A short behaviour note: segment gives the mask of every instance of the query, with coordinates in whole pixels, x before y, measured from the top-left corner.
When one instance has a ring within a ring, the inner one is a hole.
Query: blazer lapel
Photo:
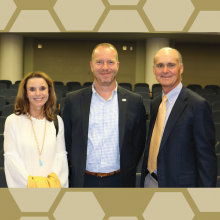
[[[82,119],[82,123],[83,131],[84,141],[85,141],[83,146],[87,146],[88,134],[89,119],[90,109],[91,100],[92,92],[92,88],[91,86],[86,90],[85,90],[81,98],[81,104],[80,102],[82,114],[81,115]]]
[[[121,150],[122,144],[124,137],[125,125],[126,119],[127,107],[127,103],[128,101],[126,96],[126,92],[123,88],[122,89],[119,85],[117,89],[118,96],[118,100],[119,116],[119,146],[120,152]]]
[[[163,136],[160,147],[160,151],[163,148],[164,144],[167,140],[173,129],[176,123],[183,112],[187,104],[186,100],[188,96],[187,95],[187,89],[183,86],[181,91],[174,105],[167,122],[166,125]]]

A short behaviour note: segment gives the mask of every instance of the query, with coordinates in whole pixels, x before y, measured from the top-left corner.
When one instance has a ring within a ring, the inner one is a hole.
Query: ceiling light
[[[123,48],[123,50],[127,50],[127,46],[123,46],[122,50]]]
[[[38,44],[38,48],[42,49],[40,48],[42,48],[42,44]]]

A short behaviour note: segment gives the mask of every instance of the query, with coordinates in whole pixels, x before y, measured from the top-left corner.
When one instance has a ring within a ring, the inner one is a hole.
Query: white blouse
[[[5,173],[6,177],[7,184],[9,188],[15,187],[18,188],[26,188],[28,180],[28,175],[35,176],[39,176],[46,177],[53,172],[57,175],[60,181],[62,187],[68,187],[68,166],[65,146],[64,135],[64,128],[62,119],[58,116],[59,131],[56,137],[56,130],[53,122],[46,121],[46,131],[44,145],[42,153],[41,158],[43,164],[44,165],[40,166],[39,161],[39,154],[37,145],[30,119],[28,119],[26,115],[22,115],[18,116],[14,114],[8,116],[5,123],[4,140]],[[39,120],[31,116],[35,132],[39,145],[41,151],[44,134],[45,122],[46,119]]]

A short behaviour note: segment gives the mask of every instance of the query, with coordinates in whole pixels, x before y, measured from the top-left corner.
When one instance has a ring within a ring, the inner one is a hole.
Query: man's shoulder
[[[92,93],[92,87],[90,86],[79,90],[67,93],[66,97],[71,99],[74,98],[79,98],[84,95],[85,95],[89,94],[88,95]]]
[[[185,87],[183,87],[182,90],[184,90],[187,95],[188,100],[191,100],[193,105],[194,102],[194,104],[196,103],[207,102],[207,100],[198,94],[191,90]]]
[[[141,95],[128,90],[123,88],[124,87],[122,87],[118,85],[118,92],[122,94],[126,94],[127,97],[132,97],[130,98],[139,99],[137,100],[141,99]]]

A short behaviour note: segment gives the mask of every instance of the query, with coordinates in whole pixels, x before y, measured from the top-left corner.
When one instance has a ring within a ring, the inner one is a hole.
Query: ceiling
[[[178,42],[207,43],[220,43],[220,37],[219,33],[96,33],[88,32],[90,33],[82,32],[69,32],[67,33],[64,32],[60,33],[13,33],[21,35],[26,38],[32,38],[63,39],[84,40],[113,40],[128,41],[145,40],[148,38],[168,38],[172,41]],[[9,34],[14,34],[12,33],[6,33]]]

